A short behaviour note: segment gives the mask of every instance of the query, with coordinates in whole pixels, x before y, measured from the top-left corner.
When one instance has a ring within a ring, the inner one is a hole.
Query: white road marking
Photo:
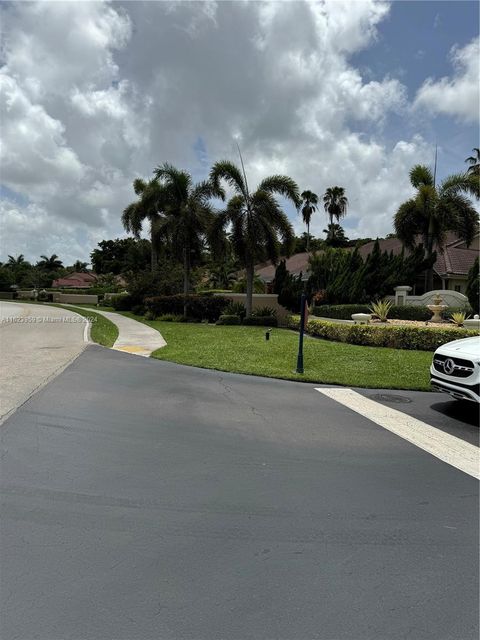
[[[450,465],[480,480],[480,462],[479,449],[475,446],[415,418],[365,397],[351,389],[341,388],[316,388],[317,391],[336,401],[431,454]]]

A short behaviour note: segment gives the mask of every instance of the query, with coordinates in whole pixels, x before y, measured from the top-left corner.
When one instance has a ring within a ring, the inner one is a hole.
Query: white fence
[[[468,298],[462,293],[451,290],[437,290],[427,292],[420,296],[413,296],[408,294],[407,287],[395,287],[395,296],[387,296],[388,299],[393,301],[397,304],[416,306],[427,306],[434,303],[434,298],[438,296],[442,298],[442,303],[447,305],[450,307],[462,307],[468,304]]]

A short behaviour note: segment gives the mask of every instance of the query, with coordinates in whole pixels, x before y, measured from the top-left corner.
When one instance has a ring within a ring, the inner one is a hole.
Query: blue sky
[[[206,177],[212,162],[225,158],[238,162],[236,140],[240,145],[251,185],[270,174],[285,173],[297,181],[301,190],[310,189],[320,195],[335,183],[344,187],[351,203],[344,224],[349,238],[381,236],[391,232],[395,210],[412,192],[407,173],[415,163],[432,164],[438,142],[438,177],[465,170],[464,160],[479,142],[478,2],[456,1],[435,2],[326,0],[322,2],[38,2],[0,4],[4,27],[4,43],[0,73],[2,127],[0,207],[0,259],[21,253],[33,261],[41,254],[57,253],[67,263],[86,259],[99,240],[125,236],[120,220],[123,209],[135,198],[131,184],[136,177],[151,178],[153,168],[166,161],[191,172],[196,181]],[[327,221],[322,210],[312,217],[311,233],[321,238]],[[287,211],[298,234],[305,230],[301,219],[291,207]]]

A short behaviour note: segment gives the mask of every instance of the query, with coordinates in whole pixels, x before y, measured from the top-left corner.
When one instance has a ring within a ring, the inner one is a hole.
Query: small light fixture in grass
[[[391,301],[384,299],[371,303],[371,307],[369,309],[373,315],[377,316],[381,322],[387,322],[388,314],[393,305]]]
[[[456,326],[461,327],[463,326],[465,320],[469,318],[471,316],[466,316],[466,314],[462,312],[457,312],[452,314],[450,319]]]

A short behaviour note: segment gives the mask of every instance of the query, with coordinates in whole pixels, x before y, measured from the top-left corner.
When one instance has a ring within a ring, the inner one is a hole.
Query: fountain
[[[443,299],[441,297],[438,292],[433,299],[433,304],[426,306],[431,311],[433,315],[429,322],[436,322],[440,323],[445,322],[441,315],[448,307],[448,305],[443,303]]]

